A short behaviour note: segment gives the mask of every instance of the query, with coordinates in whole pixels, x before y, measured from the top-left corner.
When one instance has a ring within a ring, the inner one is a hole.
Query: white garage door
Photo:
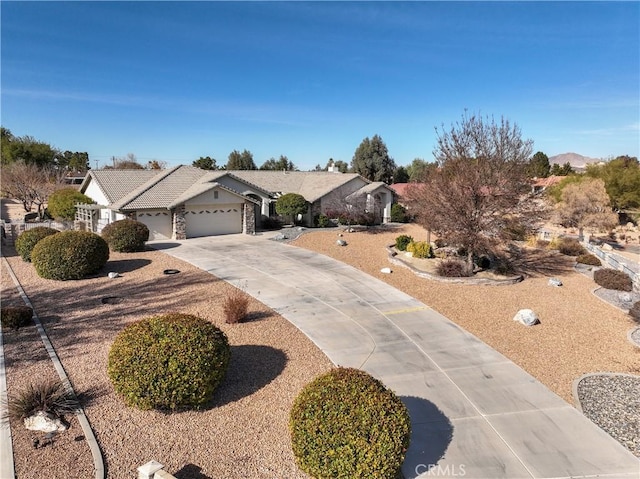
[[[238,233],[242,232],[242,204],[220,204],[218,205],[188,205],[185,210],[186,226],[186,234],[187,238]]]
[[[170,211],[148,211],[146,212],[137,212],[137,220],[145,224],[149,230],[149,241],[155,240],[172,239],[172,223]]]

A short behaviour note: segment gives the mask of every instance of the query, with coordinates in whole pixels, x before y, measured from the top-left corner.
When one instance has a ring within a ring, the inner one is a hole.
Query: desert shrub
[[[561,254],[569,256],[579,256],[586,253],[584,248],[577,239],[569,238],[562,238],[558,244],[558,250]]]
[[[15,246],[16,250],[23,260],[27,262],[31,262],[31,253],[36,244],[42,239],[53,234],[59,233],[59,231],[55,229],[47,227],[37,227],[25,231],[19,235],[15,242]]]
[[[94,202],[91,198],[81,193],[77,190],[73,188],[64,188],[54,192],[49,196],[47,209],[50,215],[57,219],[64,220],[74,220],[75,218],[76,204],[93,204]]]
[[[393,222],[405,223],[409,221],[409,219],[406,208],[401,205],[397,203],[393,203],[391,208],[390,219]]]
[[[370,226],[375,225],[377,222],[375,213],[365,212],[356,213],[351,215],[351,221],[350,223],[355,225]]]
[[[463,261],[451,259],[445,259],[439,263],[436,267],[436,273],[441,276],[446,277],[462,277],[471,276],[467,266]]]
[[[109,247],[105,240],[98,235],[90,232],[76,231],[65,231],[44,238],[36,244],[31,255],[32,262],[39,276],[48,279],[63,280],[80,279],[101,269],[106,263],[109,257]]]
[[[127,405],[145,410],[151,409],[170,410],[198,408],[206,404],[225,375],[230,357],[230,349],[226,335],[214,325],[203,319],[191,315],[175,313],[147,318],[129,325],[117,336],[110,350],[108,360],[108,374],[116,392]]]
[[[609,268],[603,268],[594,272],[594,281],[603,288],[622,291],[632,291],[632,287],[633,287],[631,278],[623,272]]]
[[[632,306],[629,311],[629,314],[636,322],[640,323],[640,301],[636,301]]]
[[[290,427],[293,451],[299,466],[306,473],[317,478],[397,478],[409,445],[411,428],[408,411],[400,399],[379,381],[363,371],[351,368],[337,368],[320,376],[303,388],[295,400],[290,416]]]
[[[17,420],[22,420],[32,416],[41,411],[56,418],[61,418],[66,414],[74,414],[79,408],[79,404],[73,393],[65,388],[63,384],[58,380],[44,380],[30,385],[24,389],[18,391],[13,395],[9,396],[7,403],[7,411],[10,418]]]
[[[226,319],[226,323],[239,323],[246,317],[249,303],[249,298],[244,291],[246,286],[242,285],[237,288],[234,288],[225,298],[223,304],[223,310]]]
[[[117,252],[133,252],[144,251],[145,243],[149,238],[149,230],[147,226],[141,222],[130,219],[124,219],[116,221],[105,226],[102,231],[101,235],[108,244],[110,249]]]
[[[442,248],[447,246],[447,244],[443,239],[439,238],[437,238],[434,242],[436,248]]]
[[[333,225],[332,224],[328,216],[324,215],[325,214],[322,214],[318,215],[316,220],[315,223],[318,227],[323,228],[329,227]]]
[[[547,248],[549,248],[550,242],[551,241],[538,239],[537,242],[537,247],[542,249]]]
[[[407,251],[413,253],[413,257],[420,258],[431,258],[434,256],[433,251],[430,244],[426,242],[415,242],[411,241],[407,246]]]
[[[32,308],[27,306],[2,306],[0,310],[1,323],[4,327],[16,329],[27,324],[31,321],[33,314]]]
[[[476,263],[478,267],[485,270],[490,268],[491,266],[491,259],[487,256],[479,256],[481,257],[477,258]]]
[[[547,246],[548,249],[554,250],[558,250],[561,242],[562,240],[561,238],[554,236],[549,242]]]
[[[599,258],[592,254],[580,254],[576,259],[577,263],[588,265],[597,266],[601,266],[601,262]]]
[[[409,244],[413,242],[413,238],[411,236],[407,235],[401,235],[395,238],[395,247],[400,251],[406,251]]]

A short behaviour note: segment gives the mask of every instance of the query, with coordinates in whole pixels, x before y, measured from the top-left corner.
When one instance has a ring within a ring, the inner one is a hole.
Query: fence
[[[73,222],[44,221],[42,222],[14,223],[6,223],[4,222],[0,223],[3,230],[2,238],[5,243],[9,245],[13,245],[17,237],[24,231],[38,227],[47,227],[61,230],[70,230],[75,228]]]
[[[600,258],[607,265],[614,269],[622,271],[631,277],[635,291],[640,292],[640,263],[633,263],[632,260],[627,260],[613,253],[608,252],[595,245],[588,243],[583,243],[587,250]]]

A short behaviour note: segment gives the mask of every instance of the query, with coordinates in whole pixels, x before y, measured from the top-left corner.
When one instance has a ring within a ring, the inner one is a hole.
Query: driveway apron
[[[385,283],[341,262],[307,250],[269,240],[266,236],[228,235],[150,244],[168,254],[190,263],[232,284],[244,286],[246,292],[276,311],[299,328],[337,365],[365,370],[396,392],[408,407],[412,422],[412,440],[403,468],[404,477],[533,478],[593,477],[640,478],[640,461],[622,446],[578,411],[508,359],[424,304]]]

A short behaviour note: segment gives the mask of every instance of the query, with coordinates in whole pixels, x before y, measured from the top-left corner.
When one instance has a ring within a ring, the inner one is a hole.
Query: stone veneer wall
[[[185,208],[185,204],[177,206],[172,212],[173,222],[173,239],[178,240],[182,240],[186,239],[186,229]]]
[[[253,203],[245,202],[243,205],[243,233],[252,235],[255,234],[255,209]]]

